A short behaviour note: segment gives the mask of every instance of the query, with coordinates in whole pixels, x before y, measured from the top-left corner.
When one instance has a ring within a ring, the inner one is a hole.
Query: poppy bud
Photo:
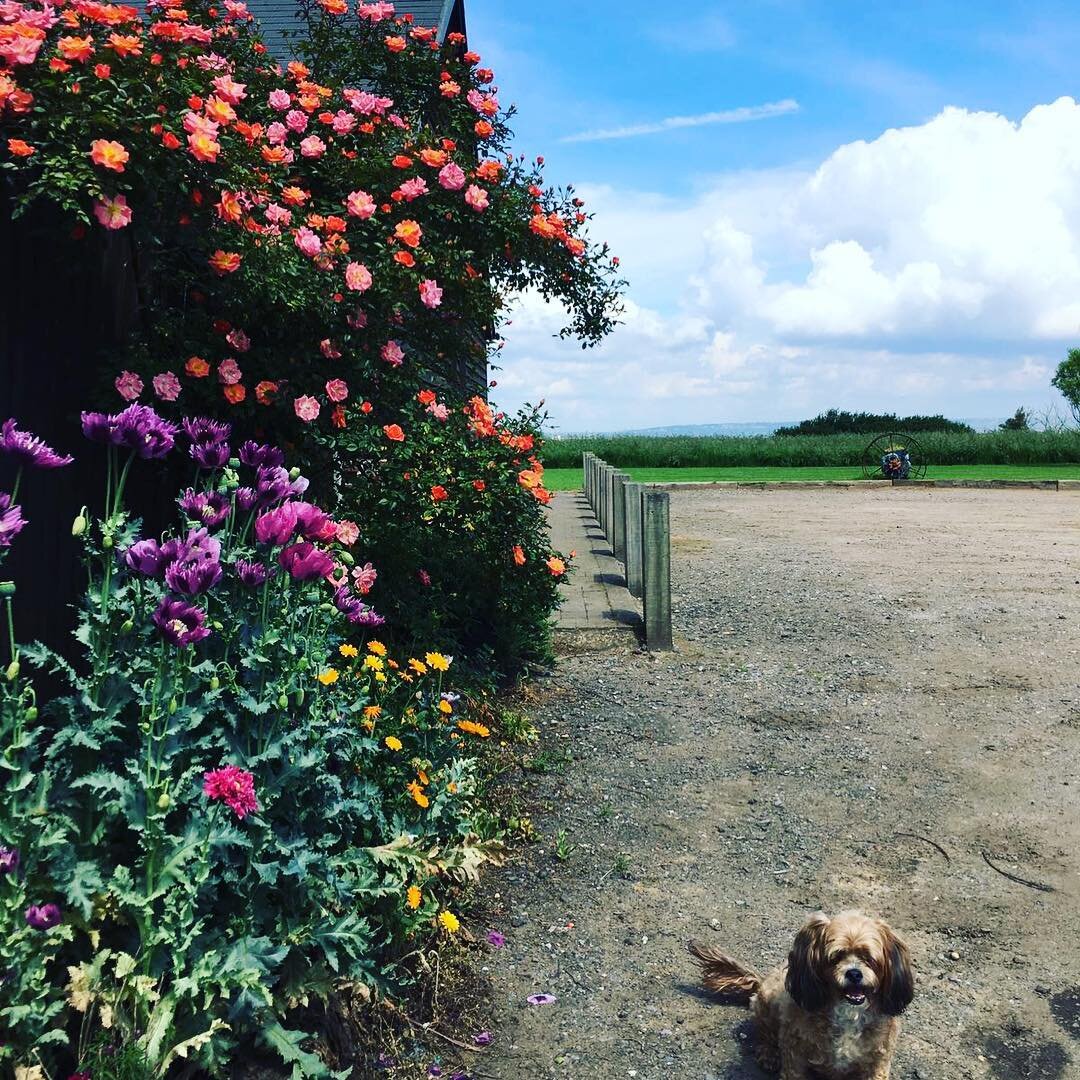
[[[156,805],[159,810],[167,810],[171,804],[171,797],[167,794],[163,793],[158,799]]]
[[[18,677],[20,670],[20,665],[18,660],[13,660],[8,666],[6,670],[6,677],[9,682],[13,682]]]
[[[121,624],[120,629],[121,633],[126,634],[132,631],[134,624],[133,619],[127,619]]]
[[[211,690],[215,690],[219,689],[220,685],[220,680],[218,676],[214,675],[210,680],[209,686]]]
[[[111,550],[114,545],[113,537],[111,535],[107,535],[103,537],[102,544],[103,549],[107,550]]]
[[[170,716],[175,714],[178,708],[178,701],[175,696],[170,699],[168,706],[168,712]]]
[[[82,536],[85,532],[88,524],[87,519],[82,512],[72,521],[71,534],[74,537]]]
[[[0,596],[7,597],[13,596],[16,591],[16,586],[14,581],[5,581],[0,583]]]
[[[35,722],[39,714],[36,706],[31,706],[25,710],[25,718],[27,722]]]
[[[295,697],[296,705],[299,706],[303,705],[305,697],[304,689],[300,688],[295,693]]]
[[[284,709],[288,706],[288,699],[287,694],[283,693],[279,695],[277,702],[279,708]]]
[[[348,566],[354,565],[355,561],[354,557],[349,552],[339,552],[337,558],[344,564]]]

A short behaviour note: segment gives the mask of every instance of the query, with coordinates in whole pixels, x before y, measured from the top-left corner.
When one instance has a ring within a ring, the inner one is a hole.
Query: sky
[[[504,408],[545,400],[553,429],[569,433],[690,424],[799,420],[829,408],[1003,419],[1022,406],[1039,413],[1068,411],[1048,382],[1069,348],[1080,345],[1080,103],[1075,58],[1080,52],[1080,13],[1073,4],[1024,0],[883,3],[840,0],[763,0],[671,6],[643,0],[466,0],[470,44],[495,70],[502,103],[515,103],[515,150],[545,157],[548,182],[574,185],[591,213],[590,236],[609,242],[629,283],[621,326],[597,349],[557,339],[563,313],[530,294],[516,302],[492,396]]]

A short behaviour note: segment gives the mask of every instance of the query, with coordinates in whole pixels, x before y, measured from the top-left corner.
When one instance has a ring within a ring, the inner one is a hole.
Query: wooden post
[[[625,560],[627,588],[634,597],[641,599],[643,570],[642,563],[643,550],[642,515],[642,494],[644,485],[634,482],[628,482],[624,487],[626,535],[625,548]]]
[[[616,471],[613,476],[612,535],[611,541],[613,553],[616,559],[625,564],[626,554],[626,516],[625,487],[630,478],[626,473]]]
[[[673,649],[671,620],[670,571],[670,498],[667,492],[645,491],[643,502],[643,600],[646,646],[651,651],[669,651]]]

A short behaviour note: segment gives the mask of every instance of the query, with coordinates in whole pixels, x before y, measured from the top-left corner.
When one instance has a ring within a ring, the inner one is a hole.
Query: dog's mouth
[[[865,992],[855,989],[849,989],[844,991],[843,995],[846,1001],[853,1006],[860,1007],[866,1004],[867,998]]]

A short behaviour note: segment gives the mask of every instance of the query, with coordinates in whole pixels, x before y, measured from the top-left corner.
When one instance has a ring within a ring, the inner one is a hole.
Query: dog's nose
[[[861,983],[863,980],[863,973],[859,968],[853,967],[845,970],[845,980],[850,983],[857,984]]]

